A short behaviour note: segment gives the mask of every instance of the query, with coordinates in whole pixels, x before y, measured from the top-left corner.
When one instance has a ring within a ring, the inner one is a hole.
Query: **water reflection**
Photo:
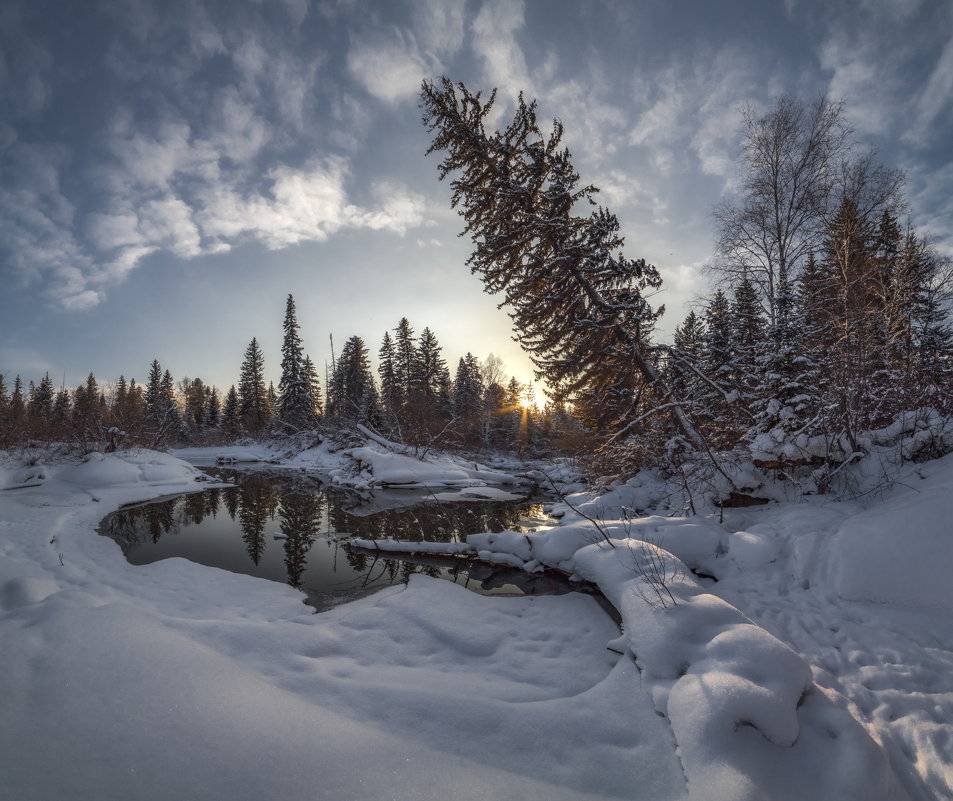
[[[305,591],[311,604],[321,610],[393,583],[405,582],[413,572],[448,578],[487,593],[568,591],[573,588],[554,589],[546,579],[505,568],[465,563],[453,559],[423,558],[411,560],[384,559],[375,554],[340,547],[340,539],[353,535],[365,538],[391,537],[408,540],[461,541],[470,533],[508,529],[526,530],[543,520],[541,504],[527,501],[505,502],[428,503],[429,493],[394,492],[359,495],[337,491],[306,475],[218,470],[216,475],[235,482],[235,488],[212,489],[117,511],[104,519],[99,531],[119,542],[128,560],[138,565],[176,556],[216,567],[282,581]]]

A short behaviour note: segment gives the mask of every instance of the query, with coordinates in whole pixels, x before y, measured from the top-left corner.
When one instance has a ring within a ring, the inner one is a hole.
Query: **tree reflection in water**
[[[176,555],[224,569],[283,581],[306,592],[312,604],[321,610],[390,584],[404,582],[416,572],[481,586],[484,591],[525,581],[519,570],[507,577],[499,570],[460,564],[459,560],[424,559],[407,562],[339,548],[339,540],[352,536],[448,542],[464,540],[467,534],[507,529],[528,530],[520,521],[542,517],[542,505],[526,501],[494,502],[437,503],[426,493],[396,492],[359,495],[324,486],[314,478],[303,474],[228,471],[219,469],[214,475],[234,482],[235,488],[214,489],[119,510],[104,519],[99,530],[119,543],[130,562],[142,564]],[[537,587],[523,586],[522,592],[554,591],[536,582]]]

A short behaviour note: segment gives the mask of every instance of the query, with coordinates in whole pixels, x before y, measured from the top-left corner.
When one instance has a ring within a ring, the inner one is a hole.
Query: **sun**
[[[521,408],[528,411],[533,410],[539,410],[536,394],[534,389],[531,384],[522,392],[519,400],[519,404]]]

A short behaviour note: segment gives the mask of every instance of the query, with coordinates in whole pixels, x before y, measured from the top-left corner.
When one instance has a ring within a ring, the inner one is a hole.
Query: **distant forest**
[[[244,437],[256,439],[306,435],[320,428],[325,435],[350,430],[359,423],[383,436],[419,447],[486,447],[538,454],[552,445],[552,441],[582,433],[580,428],[561,407],[536,408],[532,386],[504,376],[502,360],[492,354],[482,362],[470,353],[460,359],[452,375],[435,334],[426,326],[418,337],[406,317],[382,336],[375,378],[367,346],[361,336],[350,336],[330,365],[324,389],[313,361],[304,353],[294,299],[290,294],[286,304],[279,387],[265,381],[265,356],[255,337],[247,346],[237,382],[223,392],[199,378],[174,379],[170,371],[153,360],[145,385],[121,375],[115,385],[104,388],[91,373],[83,385],[56,390],[49,375],[25,388],[17,375],[10,390],[0,375],[0,447],[57,442],[76,442],[91,450],[133,445],[155,448],[232,443]]]
[[[433,141],[429,153],[443,153],[439,178],[451,178],[451,204],[460,212],[474,247],[467,265],[508,308],[517,338],[532,358],[551,398],[542,411],[527,401],[528,388],[501,374],[501,362],[492,356],[482,363],[468,352],[451,370],[433,331],[425,327],[418,336],[405,317],[381,339],[375,377],[366,343],[359,335],[347,339],[322,382],[302,347],[293,297],[287,297],[279,387],[264,384],[264,356],[255,338],[248,347],[237,383],[223,393],[198,378],[178,382],[155,361],[144,386],[122,378],[106,393],[91,374],[81,387],[56,391],[48,375],[38,385],[0,381],[0,446],[68,440],[96,447],[103,443],[160,446],[350,430],[360,423],[382,436],[414,446],[511,449],[535,456],[555,452],[586,456],[593,475],[628,475],[646,465],[670,469],[700,457],[717,466],[731,454],[786,475],[807,467],[818,483],[870,449],[878,431],[939,432],[953,413],[953,265],[915,224],[903,192],[904,176],[861,148],[846,121],[843,104],[824,98],[809,103],[784,95],[767,112],[746,109],[737,192],[713,209],[716,248],[710,267],[715,288],[677,326],[672,344],[655,342],[654,329],[663,308],[653,308],[645,296],[663,281],[654,265],[624,256],[620,222],[596,201],[598,188],[583,184],[562,141],[562,122],[542,130],[534,103],[519,99],[513,119],[502,131],[484,126],[495,101],[444,78],[422,85],[421,108]],[[922,453],[943,450],[941,439],[920,436]]]

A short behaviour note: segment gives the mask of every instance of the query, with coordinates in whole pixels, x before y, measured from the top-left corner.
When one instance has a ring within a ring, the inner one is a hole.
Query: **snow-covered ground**
[[[533,535],[484,535],[472,538],[474,548],[524,564],[554,563],[600,583],[625,620],[625,635],[587,595],[488,599],[447,582],[416,575],[409,584],[315,616],[292,588],[173,559],[145,566],[128,565],[114,542],[93,532],[100,518],[123,503],[200,488],[194,469],[173,456],[142,451],[51,465],[0,461],[0,784],[11,799],[337,799],[418,798],[873,799],[953,797],[953,630],[949,579],[953,564],[953,457],[909,468],[894,491],[849,503],[814,501],[726,511],[724,526],[709,518],[615,520],[611,512],[646,493],[643,486],[624,487],[583,507],[614,539],[615,549],[600,540],[593,524],[567,508],[563,526]],[[720,579],[701,585],[682,562]],[[671,603],[650,578],[661,569]]]

